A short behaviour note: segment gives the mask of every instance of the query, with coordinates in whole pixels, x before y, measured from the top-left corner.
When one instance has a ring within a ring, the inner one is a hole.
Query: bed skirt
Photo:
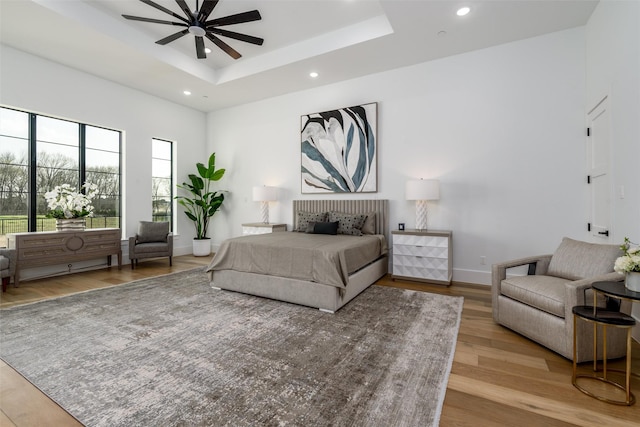
[[[388,257],[385,256],[349,276],[349,282],[345,289],[319,283],[274,276],[270,276],[229,270],[218,270],[210,272],[211,288],[229,290],[317,308],[324,311],[332,312],[336,311],[387,273],[388,269]]]

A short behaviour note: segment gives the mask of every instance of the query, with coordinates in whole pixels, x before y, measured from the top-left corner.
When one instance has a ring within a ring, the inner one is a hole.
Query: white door
[[[611,120],[607,97],[605,97],[593,108],[588,112],[588,148],[587,152],[588,168],[588,178],[590,193],[590,232],[592,236],[603,243],[610,241],[610,232],[612,204],[612,192],[610,180],[610,149],[611,143],[610,124]]]

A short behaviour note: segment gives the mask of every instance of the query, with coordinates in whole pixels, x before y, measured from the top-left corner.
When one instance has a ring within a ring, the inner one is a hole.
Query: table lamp
[[[261,201],[261,210],[262,222],[266,224],[269,223],[269,201],[277,201],[277,188],[268,186],[254,186],[253,189],[253,201]]]
[[[416,200],[416,229],[421,230],[427,230],[427,200],[439,200],[440,196],[439,185],[439,181],[432,179],[427,180],[421,179],[419,180],[415,180],[407,181],[405,190],[406,200]]]

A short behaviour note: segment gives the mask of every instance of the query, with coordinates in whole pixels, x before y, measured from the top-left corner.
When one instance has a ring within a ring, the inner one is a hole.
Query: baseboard
[[[460,282],[474,284],[484,285],[491,286],[491,272],[489,271],[465,270],[461,269],[453,269],[453,274],[452,281],[456,282]]]

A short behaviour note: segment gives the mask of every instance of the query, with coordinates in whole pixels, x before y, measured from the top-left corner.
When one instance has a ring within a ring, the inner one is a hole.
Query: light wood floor
[[[640,426],[640,402],[631,407],[606,404],[583,394],[571,385],[571,362],[505,328],[494,324],[491,315],[490,287],[458,284],[447,287],[392,280],[388,277],[380,280],[377,284],[465,297],[465,301],[453,364],[441,417],[441,426]],[[143,261],[133,272],[127,265],[120,272],[116,267],[64,276],[23,282],[19,288],[10,287],[0,298],[0,308],[97,288],[112,286],[143,278],[181,271],[208,264],[210,257],[181,256],[175,258],[171,269],[166,260]],[[0,361],[0,426],[74,426],[80,424],[7,365]],[[640,344],[633,342],[633,372],[640,372]],[[640,400],[640,379],[634,377],[632,387]],[[582,370],[588,371],[591,364],[581,365]]]

